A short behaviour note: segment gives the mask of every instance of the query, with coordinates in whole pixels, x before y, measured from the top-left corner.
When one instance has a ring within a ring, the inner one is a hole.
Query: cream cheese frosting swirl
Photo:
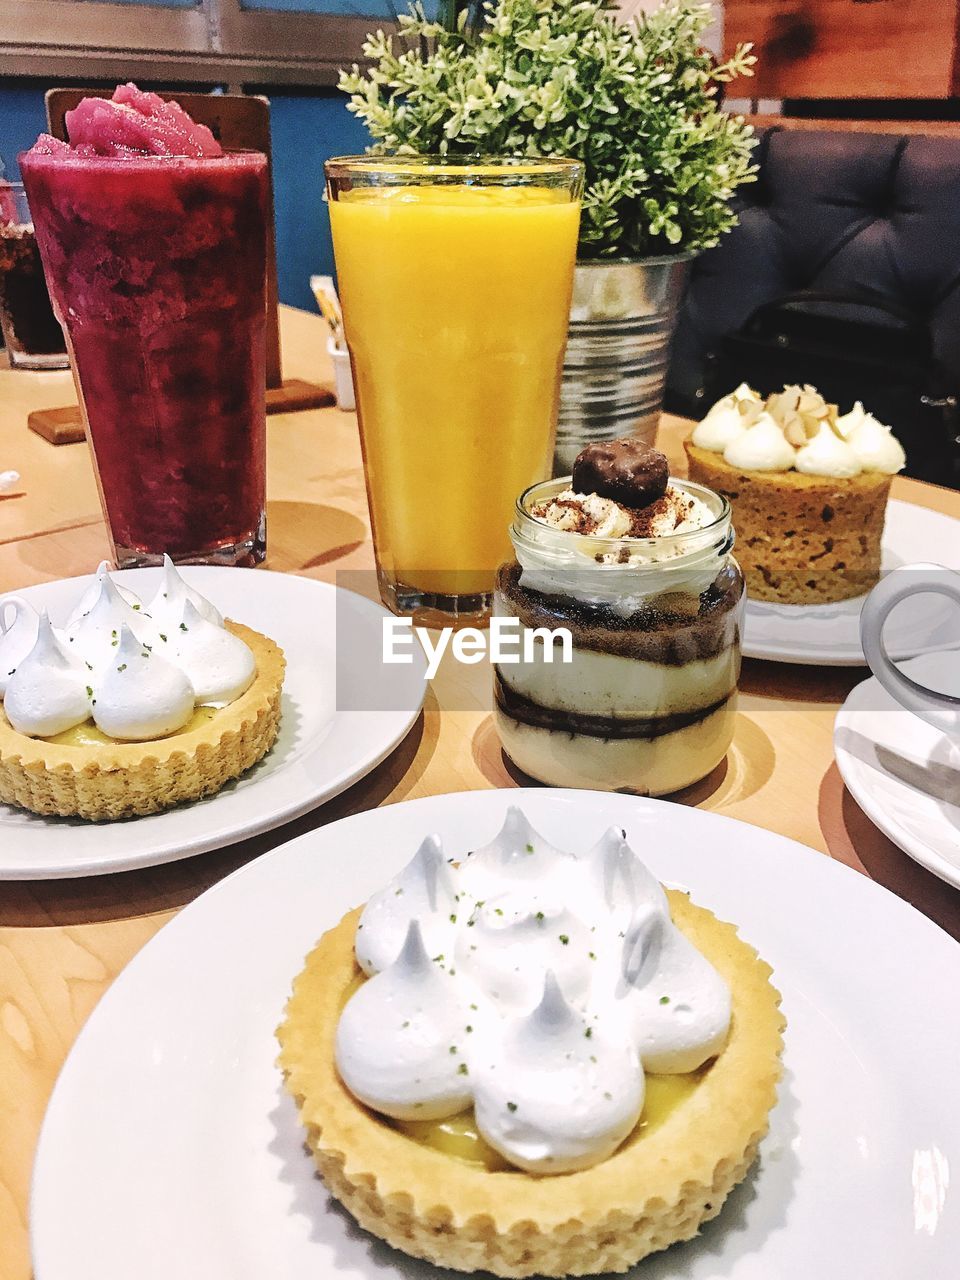
[[[781,428],[767,411],[763,411],[753,424],[747,427],[729,442],[722,452],[725,460],[732,466],[746,470],[761,471],[775,471],[791,469],[795,465],[796,451],[786,438]]]
[[[735,390],[714,404],[694,430],[693,444],[711,451],[721,452],[744,432],[756,419],[763,408],[764,402],[748,384],[742,383]]]
[[[902,470],[906,463],[905,452],[890,428],[881,423],[875,416],[865,411],[862,402],[857,401],[852,410],[838,419],[837,426],[841,434],[857,455],[864,471],[894,474]]]
[[[808,475],[844,479],[866,472],[894,475],[906,465],[905,452],[890,429],[866,411],[859,401],[843,416],[812,387],[788,386],[762,400],[744,384],[714,405],[692,432],[691,441],[694,446],[722,455],[727,464],[744,471],[781,471],[794,469]]]
[[[185,583],[169,559],[165,558],[163,582],[148,609],[132,591],[115,583],[104,562],[72,613],[64,632],[58,632],[20,596],[0,601],[0,661],[4,710],[14,729],[31,737],[52,737],[90,719],[106,736],[125,741],[143,741],[174,733],[188,723],[196,706],[224,706],[237,699],[253,681],[257,668],[251,650],[225,627],[217,610]]]
[[[336,1063],[343,1082],[366,1106],[396,1119],[441,1119],[474,1107],[478,1131],[505,1159],[520,1169],[543,1174],[584,1169],[608,1157],[633,1129],[643,1110],[645,1072],[692,1072],[722,1050],[729,1030],[731,1002],[726,982],[672,923],[665,893],[616,828],[584,855],[569,854],[546,842],[514,807],[496,839],[456,863],[447,859],[437,836],[427,837],[408,866],[368,901],[357,928],[356,959],[369,978],[346,1003],[336,1031]]]

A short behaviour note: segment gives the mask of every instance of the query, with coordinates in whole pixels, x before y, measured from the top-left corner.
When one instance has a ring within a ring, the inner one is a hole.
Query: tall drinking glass
[[[352,362],[380,592],[390,609],[430,621],[480,620],[489,612],[496,567],[509,549],[508,531],[516,493],[550,474],[577,241],[583,166],[568,160],[346,157],[325,164],[332,230],[346,336]]]
[[[167,552],[178,561],[252,565],[265,557],[265,367],[267,158],[252,152],[209,157],[42,154],[32,151],[19,157],[52,299],[70,351],[107,521],[119,566],[154,564]]]
[[[62,331],[52,310],[31,216],[22,184],[0,180],[0,327],[11,367],[44,370],[69,368],[69,363]]]

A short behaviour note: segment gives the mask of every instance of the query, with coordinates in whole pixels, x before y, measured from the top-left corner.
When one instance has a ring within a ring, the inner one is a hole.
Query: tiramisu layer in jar
[[[520,659],[495,666],[495,720],[505,752],[522,771],[548,784],[660,795],[701,780],[723,760],[733,737],[740,658],[744,582],[732,552],[734,538],[728,501],[703,486],[669,478],[664,456],[632,439],[588,446],[577,459],[572,477],[536,484],[518,498],[511,534],[517,558],[499,569],[495,614],[520,618]],[[538,628],[570,630],[573,661],[563,662],[560,646],[526,638]]]

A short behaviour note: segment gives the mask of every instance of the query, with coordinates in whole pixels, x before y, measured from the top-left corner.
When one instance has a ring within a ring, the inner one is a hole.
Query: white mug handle
[[[890,657],[883,639],[883,629],[889,614],[896,605],[916,594],[931,593],[945,596],[960,607],[960,575],[935,564],[921,563],[897,568],[880,581],[867,598],[861,613],[860,630],[863,651],[872,673],[884,689],[905,708],[944,733],[953,734],[960,732],[960,697],[932,690],[914,680],[897,669]],[[956,659],[960,665],[960,649]]]
[[[27,612],[29,607],[26,602],[20,596],[10,595],[0,599],[0,637],[12,630],[22,616]],[[8,624],[7,620],[9,607],[13,608],[13,616]]]

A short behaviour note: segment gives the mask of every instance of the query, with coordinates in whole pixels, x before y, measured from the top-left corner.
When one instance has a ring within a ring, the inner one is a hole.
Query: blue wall
[[[42,88],[2,87],[0,91],[0,162],[5,166],[6,176],[14,180],[20,176],[16,160],[18,153],[29,148],[36,141],[37,135],[46,128],[46,116]]]
[[[346,111],[345,98],[334,92],[321,96],[270,95],[276,220],[279,297],[283,302],[316,310],[308,282],[312,273],[334,274],[328,215],[323,199],[323,161],[332,156],[362,152],[370,141],[365,127]]]
[[[308,95],[270,93],[276,218],[279,293],[282,302],[315,310],[308,277],[314,273],[333,274],[333,265],[328,216],[323,200],[323,161],[333,155],[361,152],[370,141],[364,127],[346,111],[344,96],[333,91]],[[17,178],[16,154],[30,147],[46,126],[42,87],[1,86],[0,91],[0,159],[6,163],[7,177]]]

